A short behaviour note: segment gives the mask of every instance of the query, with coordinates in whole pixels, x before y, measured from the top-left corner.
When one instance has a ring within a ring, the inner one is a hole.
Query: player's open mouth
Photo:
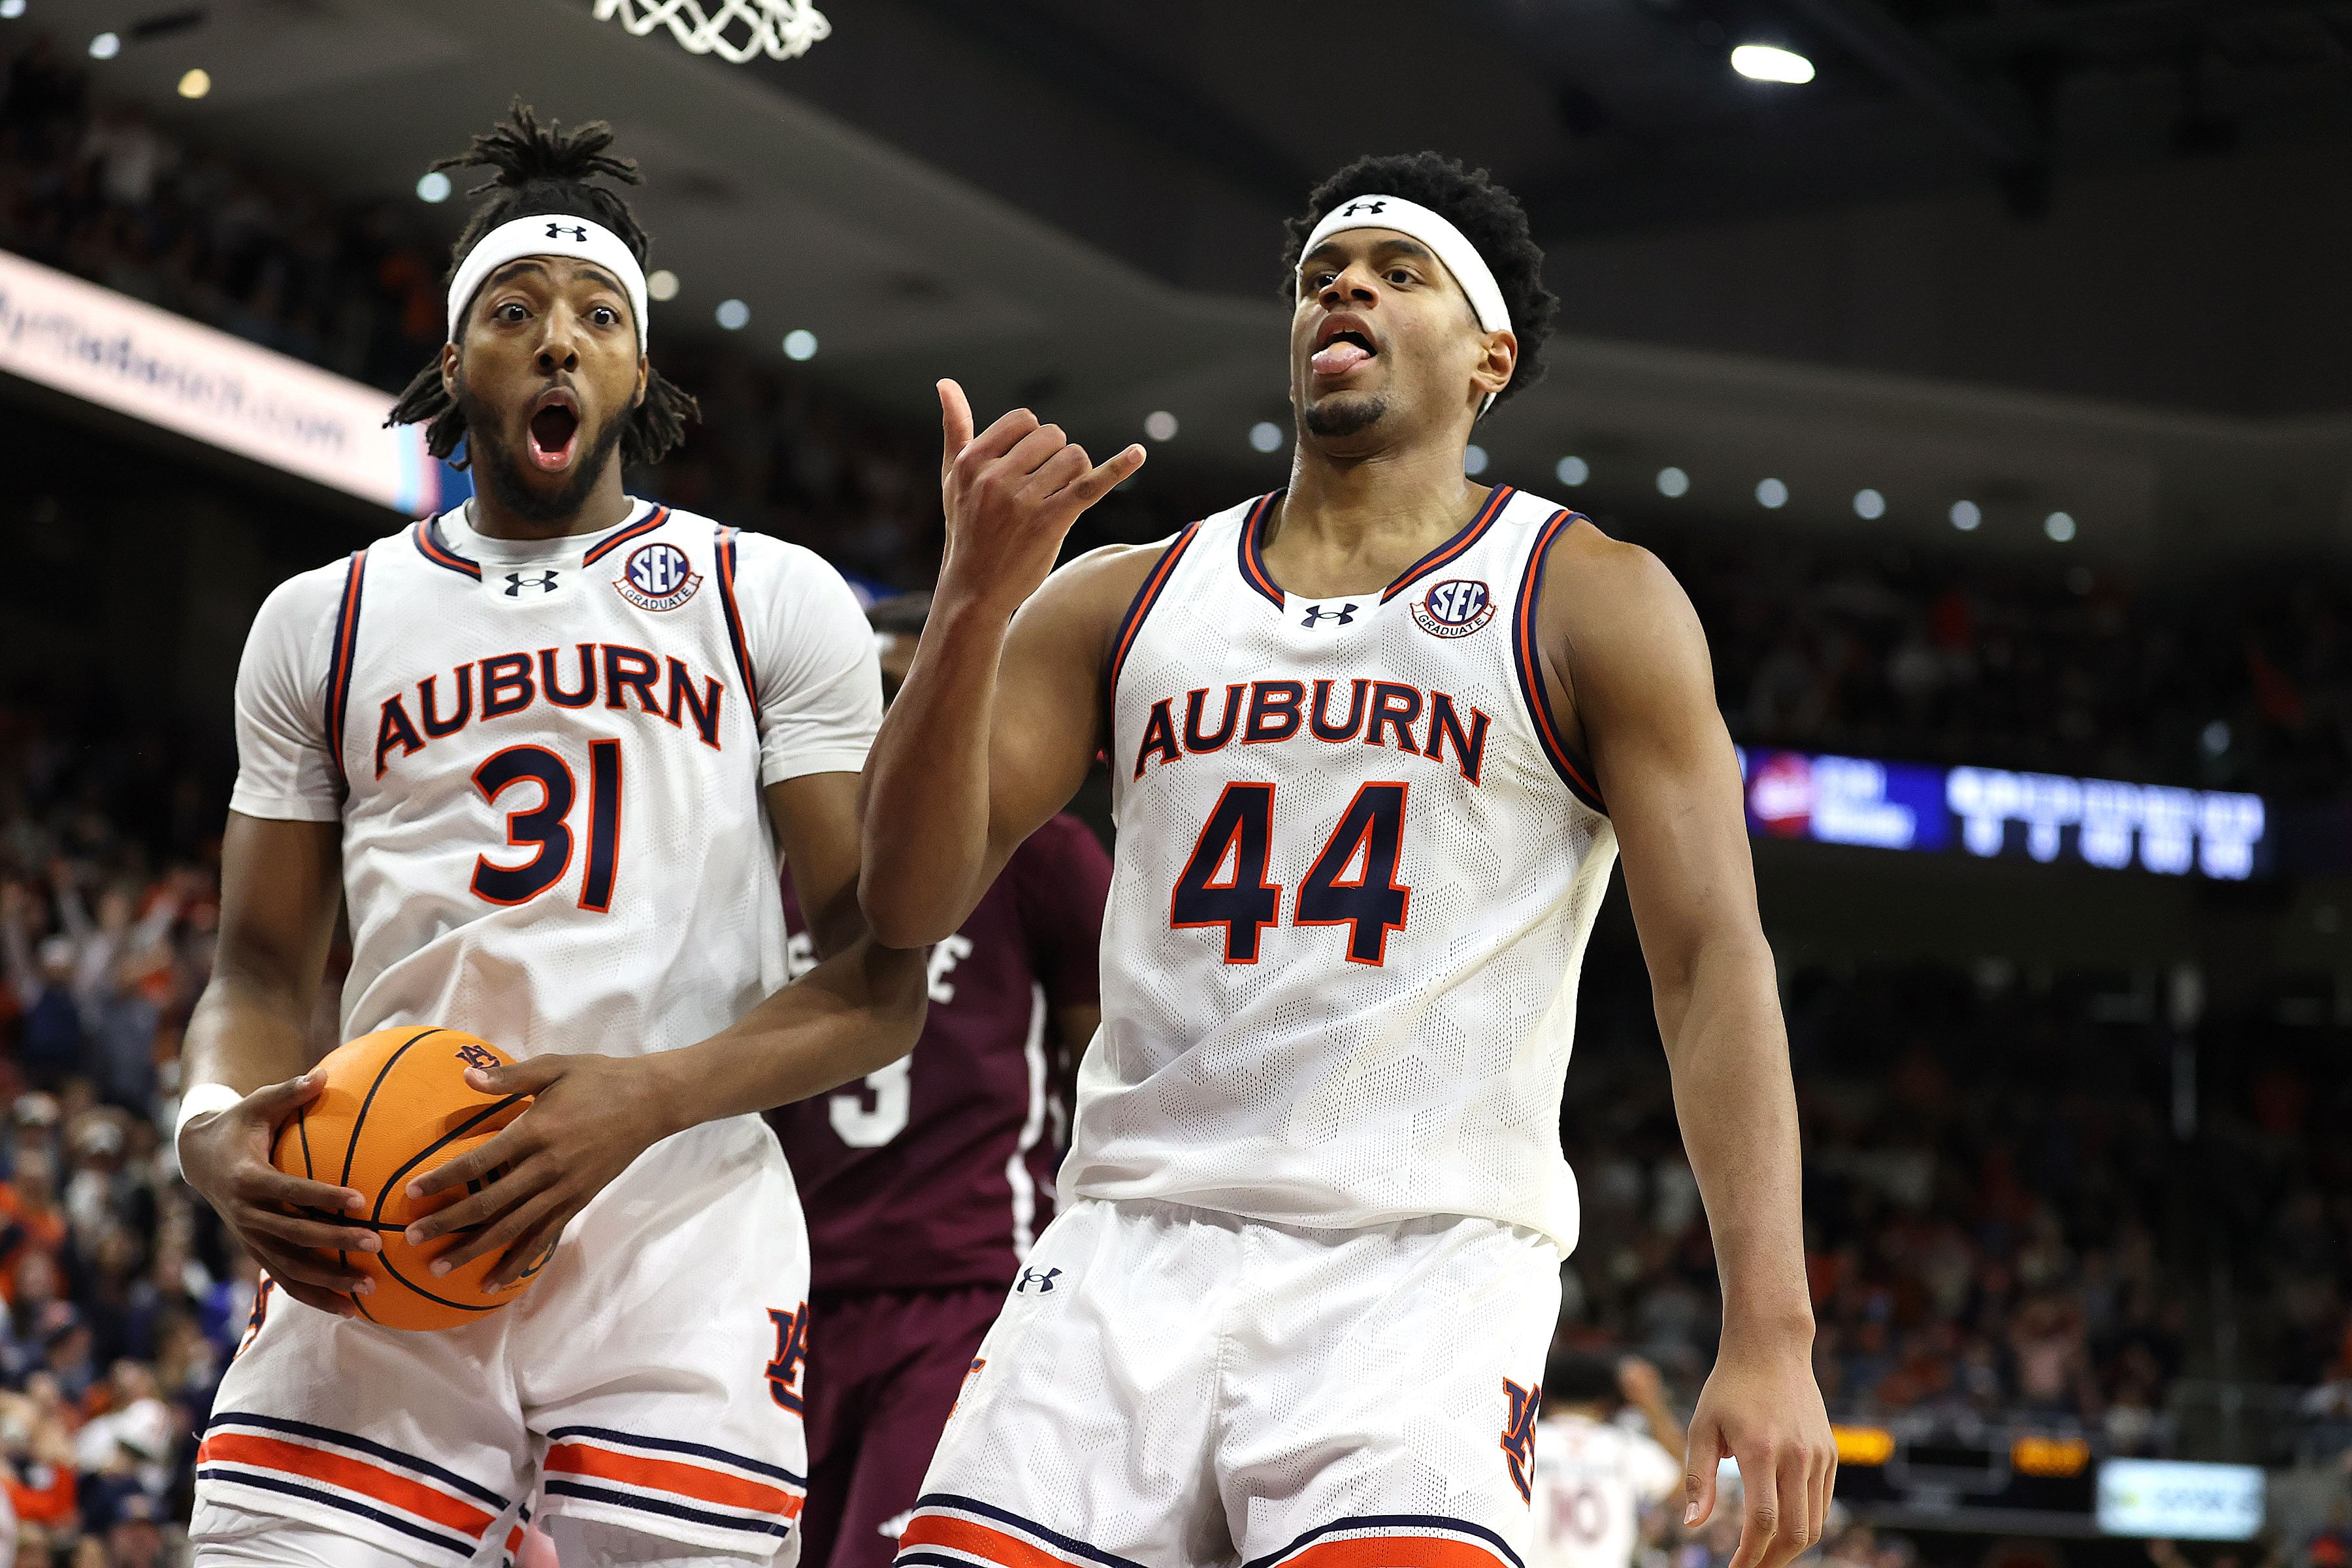
[[[574,457],[580,419],[572,393],[557,387],[541,395],[528,420],[527,426],[531,460],[541,470],[558,471],[568,467]]]
[[[1318,332],[1310,367],[1316,376],[1338,378],[1377,355],[1378,351],[1368,333],[1341,315],[1327,320]]]

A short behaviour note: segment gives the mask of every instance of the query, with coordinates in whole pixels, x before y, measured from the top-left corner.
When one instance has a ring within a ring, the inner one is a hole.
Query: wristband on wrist
[[[173,1144],[175,1149],[180,1137],[192,1121],[199,1117],[231,1108],[240,1103],[245,1097],[228,1085],[212,1082],[192,1085],[183,1095],[173,1129]]]

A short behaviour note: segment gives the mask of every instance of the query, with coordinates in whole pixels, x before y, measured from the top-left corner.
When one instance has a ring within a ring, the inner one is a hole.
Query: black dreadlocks
[[[1559,302],[1542,284],[1542,252],[1534,241],[1526,213],[1515,196],[1481,169],[1469,171],[1459,162],[1430,150],[1416,153],[1367,156],[1353,162],[1318,185],[1310,195],[1306,214],[1286,221],[1283,290],[1286,300],[1297,299],[1297,271],[1306,241],[1322,217],[1353,196],[1385,194],[1418,204],[1442,215],[1464,234],[1491,269],[1509,312],[1519,352],[1513,376],[1497,398],[1498,403],[1534,384],[1544,374],[1543,349]]]
[[[516,218],[545,215],[587,216],[617,235],[643,266],[647,257],[649,238],[619,193],[589,181],[601,176],[633,184],[640,183],[635,162],[610,153],[613,134],[606,121],[593,121],[567,134],[558,121],[543,122],[518,98],[500,124],[474,139],[468,152],[435,162],[436,171],[486,165],[497,173],[468,195],[489,197],[478,205],[455,247],[445,287],[470,250],[493,228]],[[646,465],[657,462],[681,441],[687,421],[699,418],[697,401],[655,370],[649,370],[645,396],[625,419],[619,447],[624,464]],[[427,447],[436,457],[449,458],[466,431],[463,415],[442,385],[438,353],[405,387],[386,423],[427,425]]]

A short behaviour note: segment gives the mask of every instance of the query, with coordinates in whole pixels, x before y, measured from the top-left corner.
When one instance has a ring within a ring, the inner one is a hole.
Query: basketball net
[[[743,64],[762,54],[779,60],[796,58],[830,35],[830,22],[807,0],[712,0],[708,7],[698,0],[596,0],[595,20],[617,18],[633,36],[643,37],[666,25],[682,47],[698,54],[716,53],[731,64]]]

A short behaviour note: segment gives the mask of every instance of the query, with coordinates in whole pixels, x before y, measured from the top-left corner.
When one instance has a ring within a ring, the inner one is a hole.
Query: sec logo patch
[[[631,604],[651,612],[676,609],[693,596],[703,578],[692,572],[688,558],[682,550],[667,542],[656,542],[640,546],[627,559],[622,574],[614,581],[616,591]]]
[[[1422,599],[1411,605],[1412,613],[1418,625],[1430,635],[1443,638],[1454,638],[1467,636],[1486,625],[1496,612],[1487,585],[1483,581],[1454,579],[1434,584]]]

